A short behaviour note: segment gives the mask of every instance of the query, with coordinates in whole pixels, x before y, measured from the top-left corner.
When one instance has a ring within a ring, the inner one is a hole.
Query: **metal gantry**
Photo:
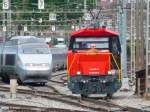
[[[145,22],[144,17],[144,1],[142,0],[136,0],[136,16],[135,14],[136,24],[135,22],[136,26],[136,58],[135,56],[136,60],[135,60],[136,62],[136,71],[138,71],[144,69],[145,65],[144,64],[144,20]]]
[[[135,88],[143,89],[141,88],[142,82],[143,84],[145,79],[144,75],[145,75],[144,73],[143,76],[142,76],[138,74],[143,72],[145,68],[145,61],[146,63],[145,56],[145,42],[147,42],[144,37],[145,37],[145,32],[146,34],[145,27],[146,16],[145,11],[146,7],[145,6],[145,1],[143,0],[131,0],[131,38],[130,36],[131,42],[131,79],[134,83],[135,79],[135,77],[137,78],[136,81],[137,81],[136,84],[137,87]],[[136,92],[138,91],[140,94],[139,90],[136,90]],[[141,90],[144,92],[145,92],[145,90]],[[137,76],[136,74],[137,72]],[[145,86],[144,84],[143,86]]]
[[[136,12],[135,5],[135,0],[131,0],[131,24],[130,28],[131,30],[130,39],[131,43],[130,41],[131,47],[131,58],[130,56],[131,60],[131,64],[130,62],[131,66],[131,76],[130,77],[132,82],[136,81],[135,80],[135,10]]]
[[[146,45],[146,96],[150,96],[150,0],[147,0],[147,30]]]

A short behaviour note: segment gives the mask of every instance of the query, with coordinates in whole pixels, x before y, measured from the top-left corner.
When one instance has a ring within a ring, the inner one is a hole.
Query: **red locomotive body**
[[[76,94],[80,94],[83,96],[85,96],[89,94],[106,94],[109,96],[113,96],[111,95],[119,89],[120,89],[121,85],[121,66],[120,62],[121,50],[119,39],[119,34],[105,28],[100,28],[96,29],[84,29],[77,31],[73,32],[71,35],[70,43],[67,60],[68,59],[67,67],[68,77],[68,86],[71,91]]]

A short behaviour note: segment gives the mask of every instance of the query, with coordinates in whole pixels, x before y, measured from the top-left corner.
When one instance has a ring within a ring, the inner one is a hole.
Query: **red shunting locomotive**
[[[89,29],[82,29],[78,31],[72,32],[71,35],[69,49],[67,59],[68,85],[69,89],[75,94],[81,94],[82,97],[91,94],[107,94],[107,96],[111,97],[117,90],[121,88],[121,81],[122,77],[121,72],[121,48],[119,38],[119,34],[116,32],[103,28],[92,29],[88,28]]]

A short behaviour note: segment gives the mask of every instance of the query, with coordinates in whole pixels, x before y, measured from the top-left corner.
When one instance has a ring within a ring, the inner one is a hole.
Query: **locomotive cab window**
[[[78,49],[79,50],[90,49],[92,44],[93,45],[94,45],[96,49],[109,49],[109,39],[105,37],[98,38],[94,37],[96,38],[92,37],[87,37],[89,38],[82,37],[78,37],[77,39],[76,37],[72,43],[74,45],[70,47],[73,49]]]
[[[17,46],[16,46],[17,44],[17,40],[11,40],[7,42],[6,42],[3,50],[4,54],[4,57],[3,57],[5,61],[5,65],[14,66],[15,64],[17,50]]]
[[[49,50],[47,46],[43,44],[24,44],[20,46],[19,49],[19,53],[26,54],[48,54],[49,52]]]
[[[111,38],[110,42],[111,41],[110,45],[111,43],[110,48],[112,53],[120,53],[121,51],[120,44],[118,38]]]

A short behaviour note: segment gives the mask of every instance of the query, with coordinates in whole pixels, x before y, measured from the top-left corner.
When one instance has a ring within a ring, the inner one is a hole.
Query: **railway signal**
[[[55,31],[56,29],[55,25],[52,25],[52,29],[50,30]]]
[[[10,5],[10,1],[8,0],[3,0],[3,9],[9,9]]]
[[[28,31],[27,26],[24,26],[24,32]]]
[[[38,0],[38,9],[44,9],[44,0]]]
[[[6,26],[3,26],[3,32],[6,32]]]
[[[41,24],[43,20],[42,19],[41,17],[39,20],[40,25]]]
[[[49,21],[56,21],[57,20],[56,17],[56,13],[50,13],[49,16]]]

